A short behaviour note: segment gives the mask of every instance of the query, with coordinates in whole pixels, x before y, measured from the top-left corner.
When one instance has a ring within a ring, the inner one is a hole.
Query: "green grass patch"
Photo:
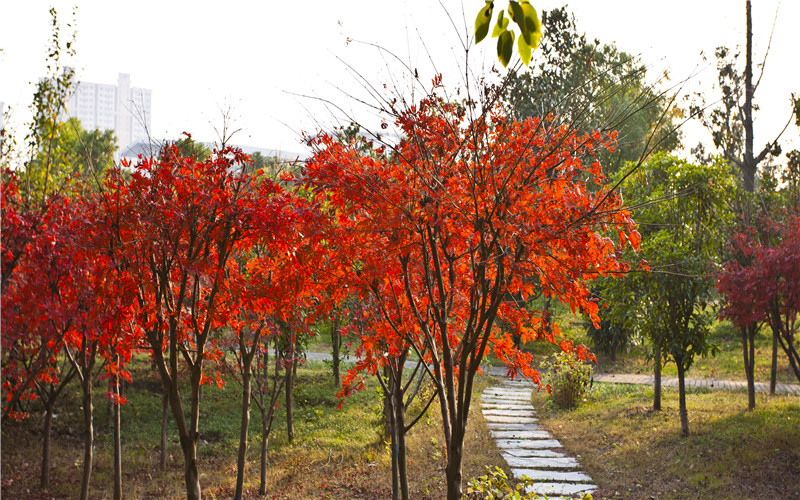
[[[747,411],[747,394],[722,391],[694,391],[687,395],[690,436],[681,439],[677,390],[666,388],[663,394],[663,409],[655,413],[652,409],[652,389],[645,386],[596,383],[578,409],[571,411],[545,409],[543,393],[534,393],[534,404],[540,409],[541,423],[556,436],[570,453],[575,454],[600,488],[597,498],[702,498],[715,499],[738,498],[800,498],[800,398],[793,396],[758,396],[756,411]]]

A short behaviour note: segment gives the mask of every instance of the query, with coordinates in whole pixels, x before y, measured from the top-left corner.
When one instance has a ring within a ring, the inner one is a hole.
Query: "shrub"
[[[591,380],[593,370],[591,365],[583,363],[575,353],[565,352],[559,352],[547,358],[541,366],[546,372],[545,378],[548,382],[549,398],[556,407],[564,409],[575,407],[584,394]]]
[[[507,499],[520,500],[526,500],[545,499],[548,497],[528,491],[528,487],[532,485],[533,481],[525,475],[515,486],[511,486],[511,482],[505,472],[499,467],[493,468],[487,468],[487,474],[470,480],[465,498],[470,499],[503,500]],[[578,499],[583,500],[592,500],[591,494],[584,494]]]

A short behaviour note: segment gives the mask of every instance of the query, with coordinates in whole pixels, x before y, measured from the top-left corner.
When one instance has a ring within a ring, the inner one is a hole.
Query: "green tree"
[[[634,208],[634,216],[641,228],[641,251],[634,257],[646,259],[652,272],[634,272],[619,280],[607,280],[605,298],[611,302],[612,317],[621,325],[632,325],[652,341],[656,367],[656,376],[660,377],[660,353],[668,361],[675,362],[678,371],[680,398],[680,412],[682,435],[688,435],[688,420],[685,401],[685,375],[696,357],[715,351],[708,339],[710,317],[707,308],[713,289],[712,262],[719,254],[723,238],[721,228],[730,222],[730,213],[725,200],[736,187],[727,165],[722,160],[707,166],[693,164],[659,152],[621,182],[620,191]],[[660,408],[660,401],[656,400],[653,407]]]
[[[637,161],[655,151],[672,151],[681,144],[672,122],[678,112],[670,109],[669,100],[665,94],[657,92],[646,83],[646,68],[639,60],[621,51],[613,44],[603,44],[598,40],[590,41],[578,31],[574,17],[563,7],[542,13],[545,26],[540,46],[541,62],[529,71],[508,73],[504,98],[514,117],[520,119],[552,113],[560,117],[568,126],[580,130],[618,131],[619,139],[615,152],[604,152],[599,159],[608,175],[618,170],[627,161]]]

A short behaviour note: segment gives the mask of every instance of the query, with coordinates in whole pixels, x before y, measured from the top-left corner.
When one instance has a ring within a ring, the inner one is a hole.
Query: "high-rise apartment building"
[[[85,130],[99,129],[104,130],[113,130],[117,138],[120,151],[137,142],[147,142],[151,123],[151,90],[130,86],[130,75],[120,73],[117,86],[107,84],[80,82],[68,101],[64,118],[77,117]]]

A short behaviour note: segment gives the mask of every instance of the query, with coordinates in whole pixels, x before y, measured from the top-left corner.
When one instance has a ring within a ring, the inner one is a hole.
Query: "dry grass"
[[[388,446],[380,439],[382,426],[377,410],[379,403],[374,385],[349,399],[340,410],[336,408],[335,388],[325,364],[313,364],[299,371],[300,385],[296,392],[295,443],[288,444],[285,437],[285,413],[279,411],[271,439],[267,498],[285,499],[350,498],[378,499],[391,497],[391,464]],[[41,415],[34,415],[25,421],[4,423],[2,431],[2,498],[76,498],[79,492],[82,454],[82,435],[79,387],[70,387],[58,407],[52,442],[52,487],[45,492],[38,489],[39,468],[41,453]],[[182,457],[173,426],[170,431],[168,472],[161,473],[157,470],[160,415],[160,402],[155,381],[148,379],[145,364],[134,368],[137,383],[127,389],[129,404],[123,408],[123,485],[125,498],[184,498]],[[235,484],[240,395],[238,386],[231,384],[224,390],[208,386],[204,390],[201,418],[200,471],[204,498],[231,498]],[[438,410],[435,405],[408,435],[408,463],[412,498],[438,499],[445,496],[444,469],[446,462]],[[96,401],[96,454],[90,498],[111,498],[113,480],[110,427],[108,404],[101,396]],[[486,466],[503,465],[479,411],[472,411],[465,447],[463,471],[464,483],[471,477],[484,474]],[[258,456],[260,420],[257,409],[251,413],[248,474],[246,481],[245,498],[256,498],[258,487]],[[476,390],[480,391],[486,382],[482,380]]]
[[[692,391],[687,396],[690,436],[681,439],[678,413],[677,390],[665,389],[662,412],[652,412],[652,390],[646,387],[609,384],[597,384],[580,407],[573,411],[540,410],[542,422],[582,464],[600,488],[594,498],[675,499],[695,498],[722,499],[800,498],[800,397],[759,397],[756,411],[747,412],[747,393]],[[534,393],[534,405],[544,409],[544,395]]]

